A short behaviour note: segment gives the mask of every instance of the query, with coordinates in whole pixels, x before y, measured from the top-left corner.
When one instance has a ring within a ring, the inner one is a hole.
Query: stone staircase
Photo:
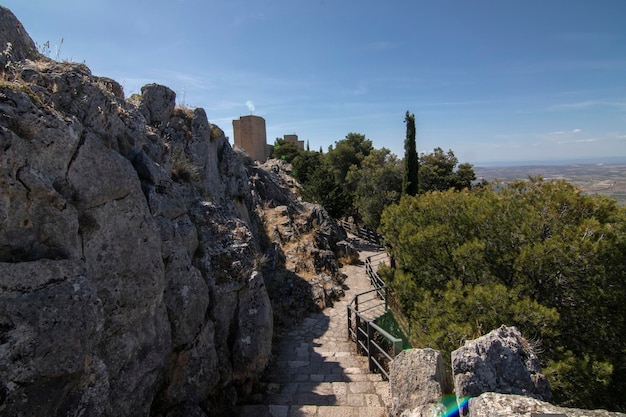
[[[310,315],[296,328],[280,336],[280,340],[276,357],[264,377],[263,384],[265,391],[259,404],[242,406],[239,415],[243,417],[293,417],[297,416],[338,417],[386,417],[386,405],[390,398],[388,382],[383,380],[379,374],[369,374],[368,369],[367,358],[357,355],[354,343],[348,340],[347,323],[347,305],[357,293],[369,290],[371,286],[367,277],[364,264],[360,264],[343,266],[342,271],[347,277],[345,284],[348,288],[345,297],[320,313]],[[360,251],[361,261],[377,252]]]

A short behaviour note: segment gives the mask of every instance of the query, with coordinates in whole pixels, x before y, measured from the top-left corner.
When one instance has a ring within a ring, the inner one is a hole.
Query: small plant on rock
[[[200,169],[189,160],[184,153],[184,151],[172,156],[172,164],[171,173],[173,181],[192,183],[198,181],[200,178]]]

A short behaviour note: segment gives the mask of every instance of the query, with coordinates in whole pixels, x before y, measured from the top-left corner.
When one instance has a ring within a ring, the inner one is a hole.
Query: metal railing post
[[[394,341],[393,344],[393,350],[394,354],[393,357],[395,358],[401,352],[403,348],[403,344],[402,340],[398,341]]]
[[[370,323],[368,320],[367,325],[367,337],[368,355],[368,359],[369,371],[374,373],[375,369],[375,365],[372,356],[372,349],[373,351],[372,341],[374,334],[374,330],[371,325],[370,327]]]
[[[361,334],[361,319],[360,315],[358,311],[358,294],[355,298],[355,328],[356,334],[357,352],[360,353],[361,351],[361,347],[359,343],[362,337]]]
[[[385,312],[389,311],[388,310],[388,294],[388,287],[386,286],[384,287],[385,295]]]
[[[349,304],[347,307],[347,328],[348,332],[347,333],[349,341],[351,338],[351,333],[352,325],[351,327],[352,319],[351,315],[352,317],[351,308]]]

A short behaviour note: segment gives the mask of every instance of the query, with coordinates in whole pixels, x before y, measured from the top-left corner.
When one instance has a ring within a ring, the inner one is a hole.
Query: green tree
[[[365,225],[373,230],[378,228],[380,221],[380,217],[385,207],[393,203],[397,203],[400,199],[402,179],[402,165],[395,155],[385,148],[372,150],[368,156],[364,158],[359,169],[356,165],[352,165],[346,177],[346,183],[353,196],[353,206]]]
[[[345,138],[330,146],[327,153],[321,156],[321,161],[323,166],[321,170],[316,170],[315,184],[304,184],[306,189],[304,194],[308,196],[324,206],[334,217],[339,218],[345,215],[354,214],[353,201],[353,194],[346,182],[346,177],[350,168],[354,166],[360,169],[362,161],[368,156],[373,149],[372,143],[361,134],[355,133],[349,133]],[[324,195],[324,189],[320,188],[322,182],[327,188],[328,192]],[[329,200],[331,195],[336,196],[336,201]],[[320,175],[325,175],[329,178],[320,178]],[[320,202],[325,200],[326,204]],[[330,204],[333,208],[329,209]]]
[[[461,163],[457,168],[455,178],[453,182],[453,187],[459,190],[465,188],[469,188],[472,186],[472,182],[476,180],[476,176],[473,167],[470,163]]]
[[[345,212],[346,208],[350,206],[350,198],[346,193],[344,187],[337,183],[334,178],[333,171],[326,165],[322,164],[309,176],[307,181],[302,187],[302,195],[305,200],[322,205],[333,218],[341,218]]]
[[[419,192],[422,193],[430,191],[444,191],[450,188],[462,189],[470,187],[472,182],[476,177],[471,164],[468,163],[460,164],[457,169],[458,160],[451,149],[446,154],[441,148],[437,147],[432,153],[426,154],[422,154],[420,158],[420,168],[418,176],[419,180]]]
[[[292,160],[292,175],[302,184],[306,184],[314,173],[319,169],[322,164],[322,155],[317,152],[306,151],[301,153]]]
[[[281,159],[287,162],[291,163],[294,158],[299,155],[302,151],[298,147],[296,143],[290,142],[280,138],[277,138],[273,147],[271,155],[271,158]]]
[[[412,196],[416,195],[418,192],[418,181],[419,163],[416,144],[416,138],[415,117],[407,111],[405,116],[406,130],[406,135],[404,147],[405,151],[404,164],[404,173],[402,187],[403,193]]]
[[[555,401],[570,405],[626,410],[625,398],[615,397],[614,392],[625,392],[626,364],[626,270],[623,266],[626,249],[626,212],[612,200],[602,197],[584,195],[566,181],[545,182],[538,177],[504,186],[496,185],[456,191],[431,192],[415,197],[406,196],[383,212],[379,228],[398,267],[396,272],[386,274],[386,279],[413,323],[414,337],[438,345],[433,347],[448,350],[465,337],[473,337],[500,325],[490,314],[495,310],[510,325],[517,325],[528,336],[541,338],[544,359],[550,364],[545,372],[553,383]],[[407,288],[416,288],[414,295],[407,294]]]
[[[331,146],[324,157],[327,164],[332,170],[337,183],[342,184],[344,183],[348,172],[351,166],[357,166],[359,169],[364,158],[368,156],[373,149],[372,142],[363,135],[356,133],[349,133],[345,138],[339,141],[335,142],[335,147]]]
[[[552,334],[559,317],[557,311],[553,308],[546,307],[531,299],[520,294],[518,290],[509,288],[501,284],[470,285],[453,278],[446,285],[444,289],[431,291],[422,289],[413,297],[410,312],[413,324],[412,331],[414,342],[419,346],[437,346],[447,357],[467,340],[474,339],[505,323],[516,326],[525,334],[532,334],[536,337],[544,339]],[[403,281],[396,282],[395,278],[392,287],[395,291],[403,291],[402,287]],[[406,281],[406,273],[399,273],[399,279]]]

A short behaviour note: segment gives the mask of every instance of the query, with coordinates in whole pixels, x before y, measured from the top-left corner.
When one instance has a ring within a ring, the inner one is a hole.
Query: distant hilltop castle
[[[234,144],[245,151],[253,159],[264,163],[270,156],[274,147],[267,144],[266,126],[265,121],[262,117],[251,115],[247,116],[242,116],[238,119],[233,121]],[[300,141],[295,133],[283,137],[285,141],[295,143],[300,149],[304,150],[304,141]]]

